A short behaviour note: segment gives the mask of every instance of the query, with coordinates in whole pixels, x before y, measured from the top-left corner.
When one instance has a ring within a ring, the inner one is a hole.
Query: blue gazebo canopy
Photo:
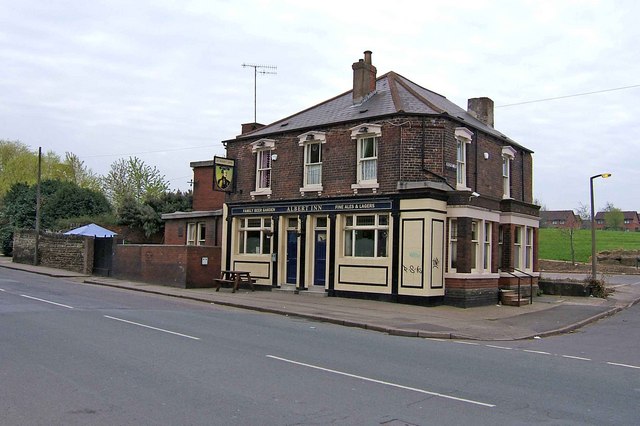
[[[118,234],[114,232],[92,223],[66,232],[65,231],[64,235],[72,235],[91,236],[99,238],[106,238],[113,237]]]

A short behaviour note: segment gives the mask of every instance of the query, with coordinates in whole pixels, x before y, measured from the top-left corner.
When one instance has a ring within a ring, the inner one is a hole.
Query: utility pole
[[[276,70],[278,70],[276,66],[263,65],[253,64],[247,64],[243,63],[242,67],[246,68],[249,67],[254,69],[254,123],[257,123],[257,73],[264,74],[277,74]]]
[[[37,179],[36,202],[36,209],[35,240],[34,255],[33,264],[37,266],[38,264],[39,239],[40,227],[40,218],[41,214],[40,210],[41,204],[41,147],[39,147],[38,152],[38,160]]]

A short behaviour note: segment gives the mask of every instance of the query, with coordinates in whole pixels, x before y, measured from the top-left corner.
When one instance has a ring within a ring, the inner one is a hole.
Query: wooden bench
[[[216,282],[216,292],[218,292],[220,288],[223,284],[228,284],[232,286],[232,293],[235,293],[241,284],[246,284],[250,287],[251,291],[254,291],[254,284],[257,280],[250,278],[250,273],[245,271],[223,270],[220,277],[213,280]]]

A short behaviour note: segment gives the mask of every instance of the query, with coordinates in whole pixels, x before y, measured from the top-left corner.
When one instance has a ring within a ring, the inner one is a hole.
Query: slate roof
[[[475,118],[464,109],[456,105],[443,96],[420,86],[393,71],[376,78],[376,92],[360,104],[353,105],[352,89],[326,101],[249,133],[241,135],[236,138],[225,142],[248,138],[263,137],[279,133],[297,130],[302,132],[309,129],[353,121],[359,121],[401,113],[427,115],[440,115],[449,116],[458,121],[464,126],[471,127],[502,139],[507,143],[532,153],[532,151],[520,145],[505,135]]]

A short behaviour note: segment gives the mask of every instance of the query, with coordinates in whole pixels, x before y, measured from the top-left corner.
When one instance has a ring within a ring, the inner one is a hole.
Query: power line
[[[87,158],[110,157],[116,157],[146,154],[160,153],[180,151],[188,150],[192,149],[209,148],[213,147],[216,144],[208,144],[208,145],[188,147],[179,148],[173,149],[169,149],[153,151],[145,151],[129,153],[113,154],[105,154],[85,156],[78,156],[81,158]]]
[[[640,84],[634,85],[615,88],[601,90],[568,95],[534,100],[526,101],[515,103],[496,106],[495,108],[508,107],[522,105],[526,104],[543,102],[561,99],[583,96],[602,93],[615,91],[636,88],[640,87]]]

